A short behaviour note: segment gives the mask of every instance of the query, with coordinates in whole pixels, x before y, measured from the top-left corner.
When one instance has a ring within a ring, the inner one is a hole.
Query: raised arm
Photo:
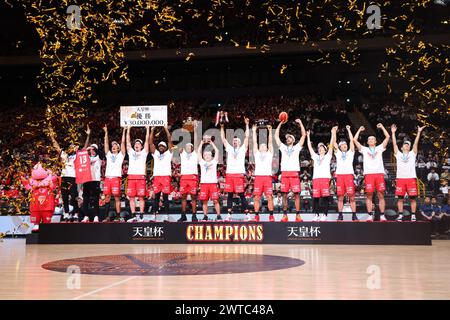
[[[223,122],[220,126],[220,134],[223,145],[227,148],[230,145],[227,140],[225,134],[224,125]]]
[[[358,140],[359,138],[360,133],[364,131],[365,131],[365,130],[364,126],[361,126],[357,131],[353,139],[353,141],[355,145],[359,151],[361,150],[362,146],[359,142]]]
[[[59,145],[55,138],[55,134],[56,135],[52,128],[49,125],[48,130],[48,135],[53,145],[53,146],[57,151],[59,155],[62,151],[62,150]]]
[[[390,136],[388,132],[383,125],[384,124],[378,123],[377,126],[377,128],[382,130],[384,134],[385,138],[382,143],[383,147],[386,149],[387,146],[389,142]]]
[[[279,123],[276,129],[275,134],[275,141],[278,147],[282,144],[281,140],[280,139],[280,134],[281,126],[287,122],[285,121],[283,121]]]
[[[149,139],[149,149],[151,154],[153,154],[155,152],[156,148],[154,142],[154,135],[155,127],[152,127],[150,132]]]
[[[128,126],[126,132],[126,146],[127,150],[133,149],[132,148],[130,134],[131,128],[132,127]]]
[[[146,132],[144,147],[145,152],[148,153],[149,151],[149,136],[150,136],[149,134],[150,128],[149,126],[145,126]]]
[[[252,136],[253,150],[253,154],[256,154],[258,152],[258,148],[257,133],[257,126],[254,124],[252,127]]]
[[[199,125],[197,120],[194,120],[193,124],[194,128],[194,150],[198,150],[197,149],[199,145],[198,132],[198,125]]]
[[[250,133],[249,124],[249,118],[245,117],[244,116],[244,120],[246,128],[245,133],[244,144],[245,148],[248,148],[249,144],[249,137]]]
[[[219,151],[217,147],[213,141],[211,141],[210,144],[213,147],[214,151],[214,161],[218,162],[219,158]]]
[[[391,127],[392,139],[394,154],[396,155],[399,151],[396,138],[396,134],[397,128],[395,124],[392,124]]]
[[[105,124],[103,128],[104,132],[104,147],[105,157],[108,154],[109,150],[109,141],[107,125]]]
[[[306,133],[307,141],[308,150],[309,150],[311,157],[312,157],[314,153],[315,153],[313,148],[312,145],[310,137],[310,132],[309,129]]]
[[[267,125],[268,135],[268,149],[270,153],[273,153],[273,142],[272,131],[272,127],[271,125]]]
[[[121,146],[121,151],[122,155],[125,155],[126,151],[126,135],[127,127],[124,127],[122,131]]]
[[[420,137],[422,132],[425,127],[425,126],[420,127],[420,125],[418,128],[416,137],[414,143],[413,147],[413,151],[416,155],[418,152],[418,148]]]
[[[166,134],[168,141],[168,147],[170,152],[173,152],[174,146],[172,139],[172,137],[167,125],[165,127],[164,125],[164,130]]]
[[[299,143],[297,143],[301,146],[299,147],[303,147],[305,141],[306,135],[306,131],[302,122],[300,119],[296,119],[295,121],[299,126],[301,130],[301,137]]]
[[[202,139],[199,144],[198,149],[196,149],[198,158],[200,159],[198,160],[203,160],[202,151],[203,146],[204,144],[204,140]]]
[[[86,138],[83,148],[84,149],[86,149],[88,147],[89,143],[89,142],[91,131],[89,127],[89,125],[87,125],[87,129],[85,130],[86,136],[87,134]]]
[[[336,134],[338,127],[339,126],[336,126],[331,129],[331,136],[328,151],[327,153],[330,154],[332,154],[333,147],[336,143]]]
[[[349,145],[351,151],[354,152],[355,150],[355,145],[352,132],[351,133],[351,128],[348,124],[346,127],[348,134],[350,143],[350,147]]]

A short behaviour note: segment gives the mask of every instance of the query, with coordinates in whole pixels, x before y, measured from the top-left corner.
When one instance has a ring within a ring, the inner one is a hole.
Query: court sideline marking
[[[116,282],[104,287],[99,288],[89,292],[76,297],[71,299],[72,300],[78,300],[82,298],[84,298],[99,292],[113,287],[121,284],[138,277],[139,276],[133,276],[117,282]]]

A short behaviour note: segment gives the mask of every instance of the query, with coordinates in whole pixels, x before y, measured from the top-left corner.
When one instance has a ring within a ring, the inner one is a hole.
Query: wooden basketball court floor
[[[266,299],[274,300],[281,299],[388,299],[450,299],[450,241],[434,241],[432,246],[378,246],[336,245],[251,245],[204,244],[180,245],[171,244],[161,245],[134,244],[114,245],[25,245],[25,239],[4,239],[0,244],[0,299],[162,299],[173,300],[234,299],[243,300]],[[74,280],[74,274],[46,270],[42,265],[55,260],[106,255],[161,255],[167,253],[265,255],[286,257],[303,260],[303,265],[268,271],[217,274],[187,275],[110,275],[80,274]]]

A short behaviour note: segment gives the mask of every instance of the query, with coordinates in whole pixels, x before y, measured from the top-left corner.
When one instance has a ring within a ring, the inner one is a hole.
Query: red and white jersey
[[[89,155],[88,151],[84,150],[80,151],[77,151],[75,160],[74,165],[76,173],[76,183],[78,184],[82,184],[86,182],[93,181],[92,177],[91,168],[91,159]]]
[[[189,153],[184,150],[180,155],[181,163],[181,169],[180,174],[183,175],[198,175],[198,157],[196,152],[193,152]]]
[[[60,156],[62,160],[64,166],[62,170],[61,175],[63,177],[71,177],[76,178],[75,165],[74,163],[76,158],[76,154],[75,153],[68,155],[65,151],[61,151],[61,155]]]
[[[226,173],[229,174],[245,174],[245,160],[247,149],[244,145],[243,145],[236,149],[231,145],[228,144],[226,148],[227,154],[227,162]]]
[[[349,174],[354,174],[353,164],[355,152],[350,150],[343,152],[339,150],[335,150],[336,162],[336,174],[340,175]]]
[[[208,162],[203,159],[199,161],[201,172],[201,176],[200,183],[217,183],[218,179],[217,178],[217,167],[218,161],[214,160],[214,159]]]
[[[287,171],[300,171],[300,164],[299,155],[302,148],[299,144],[296,144],[290,147],[282,143],[280,146],[280,150],[282,154],[281,159],[281,170],[282,172]]]
[[[322,156],[314,152],[311,154],[311,158],[313,161],[313,179],[324,178],[331,178],[330,167],[332,157],[332,153],[326,153],[326,154]]]
[[[146,161],[148,153],[144,150],[139,151],[141,152],[137,152],[133,149],[131,148],[127,150],[129,157],[128,175],[145,175],[146,173]]]
[[[254,175],[257,176],[271,176],[272,174],[272,167],[273,153],[268,151],[266,152],[262,152],[258,151],[254,153],[255,163],[255,168]]]
[[[383,174],[385,173],[382,155],[386,149],[381,144],[373,148],[365,147],[363,146],[360,151],[363,155],[363,170],[364,174]]]
[[[151,155],[153,155],[154,163],[153,172],[153,176],[171,176],[172,174],[172,159],[173,153],[169,150],[165,151],[162,155],[158,150],[154,150],[156,151]]]
[[[400,151],[395,154],[396,159],[397,173],[397,178],[402,178],[400,179],[409,178],[416,178],[416,154],[412,151],[406,154]]]
[[[114,154],[110,151],[109,150],[106,156],[107,162],[106,166],[105,177],[122,177],[122,166],[124,158],[124,155],[120,152]]]
[[[55,207],[55,197],[51,187],[39,187],[35,188],[31,191],[30,212],[43,211],[53,211]]]

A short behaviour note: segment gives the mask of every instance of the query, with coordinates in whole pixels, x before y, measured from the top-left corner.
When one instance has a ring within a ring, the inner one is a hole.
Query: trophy
[[[183,125],[182,128],[189,132],[193,132],[194,128],[194,122],[192,118],[193,117],[188,117],[187,119],[183,121]]]
[[[227,123],[229,122],[228,117],[228,112],[221,111],[217,111],[215,125],[216,127],[219,123],[222,124]]]
[[[256,122],[258,129],[264,129],[266,128],[268,124],[268,120],[266,119],[258,119]]]

